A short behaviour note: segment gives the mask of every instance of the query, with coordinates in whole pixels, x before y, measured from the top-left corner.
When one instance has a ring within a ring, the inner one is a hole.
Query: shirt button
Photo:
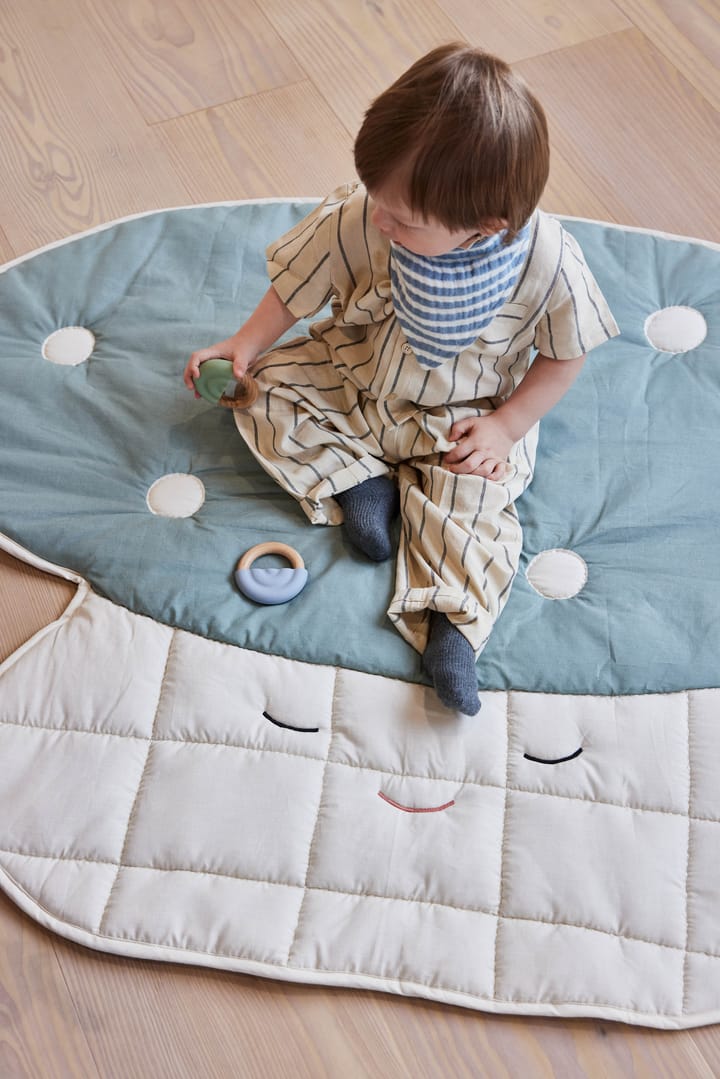
[[[412,348],[409,343],[405,342],[401,347],[401,351],[406,354],[408,354],[412,352]]]

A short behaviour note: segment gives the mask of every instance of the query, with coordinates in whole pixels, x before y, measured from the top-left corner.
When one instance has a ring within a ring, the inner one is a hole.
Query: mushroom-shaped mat
[[[70,608],[0,666],[0,886],[31,915],[72,940],[121,954],[209,965],[290,980],[375,988],[498,1012],[605,1017],[667,1028],[714,1022],[720,1017],[720,752],[720,579],[717,551],[720,456],[720,249],[698,241],[572,219],[563,222],[577,237],[623,332],[591,354],[576,386],[542,423],[535,482],[518,503],[525,539],[524,557],[509,601],[477,669],[483,710],[474,719],[445,711],[423,680],[418,657],[386,620],[393,566],[368,563],[345,543],[342,529],[311,527],[297,506],[254,464],[228,412],[189,395],[180,377],[190,351],[232,333],[266,290],[263,248],[310,209],[307,200],[260,201],[169,210],[120,221],[17,260],[0,276],[0,526],[5,550],[77,582]],[[260,605],[238,590],[233,572],[242,553],[268,541],[299,551],[309,582],[289,604]]]

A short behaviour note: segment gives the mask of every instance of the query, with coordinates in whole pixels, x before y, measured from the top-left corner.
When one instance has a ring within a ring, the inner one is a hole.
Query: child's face
[[[466,230],[452,231],[432,218],[426,220],[413,213],[399,196],[385,188],[375,191],[371,196],[371,221],[376,228],[391,241],[416,254],[428,256],[441,255],[468,245],[477,238],[490,235],[506,227],[506,221],[489,222],[472,231]]]

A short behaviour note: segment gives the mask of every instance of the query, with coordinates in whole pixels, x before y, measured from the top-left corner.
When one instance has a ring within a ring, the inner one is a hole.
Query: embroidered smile
[[[385,795],[382,791],[378,791],[378,796],[388,804],[399,810],[409,813],[430,813],[443,811],[455,805],[454,799],[447,802],[441,805],[429,807],[414,807],[404,805]]]

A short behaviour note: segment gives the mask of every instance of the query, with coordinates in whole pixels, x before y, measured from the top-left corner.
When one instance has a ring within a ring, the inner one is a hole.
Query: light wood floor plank
[[[588,41],[606,34],[630,28],[631,23],[612,0],[553,0],[540,4],[535,0],[515,0],[511,4],[505,0],[438,0],[439,5],[455,23],[466,40],[501,57],[510,63]]]
[[[584,180],[578,174],[575,167],[567,161],[555,144],[551,148],[550,177],[540,202],[541,208],[548,212],[603,221],[614,221],[615,217],[612,208],[612,200],[608,200],[610,207],[601,199],[590,178]]]
[[[717,238],[718,119],[706,103],[719,101],[717,3],[710,0],[614,0],[588,0],[580,5],[561,0],[358,0],[145,0],[27,0],[0,6],[0,259],[119,215],[187,202],[271,195],[320,195],[352,175],[351,145],[368,101],[428,47],[466,35],[518,63],[548,108],[553,129],[553,169],[543,204],[546,209]],[[86,951],[46,933],[0,896],[0,1075],[2,1079],[191,1077],[393,1079],[627,1079],[631,1076],[704,1079],[720,1075],[720,1027],[667,1033],[599,1022],[484,1015],[413,999],[255,980],[202,969],[145,964]],[[0,657],[61,612],[73,588],[0,557]],[[232,29],[248,16],[253,48]],[[284,86],[294,64],[300,74],[294,87]],[[270,31],[256,21],[261,9]]]
[[[53,577],[22,563],[0,551],[0,657],[0,663],[43,627],[58,618],[66,608],[77,590],[70,582]]]
[[[716,1074],[695,1043],[693,1031],[663,1032],[593,1021],[485,1015],[419,1000],[365,992],[296,985],[189,967],[172,967],[103,955],[57,940],[55,948],[82,1027],[103,1079],[151,1076],[155,1079],[235,1075],[311,1079],[321,1076],[381,1076],[385,1079],[516,1079],[519,1075],[540,1079],[575,1079],[634,1076],[645,1079],[715,1079]]]
[[[100,1078],[52,947],[52,938],[0,893],[0,1075],[5,1079],[85,1079]]]
[[[319,1076],[358,1076],[409,1077],[392,1023],[392,1002],[372,994],[299,986],[209,970],[124,960],[92,953],[60,941],[63,969],[103,1077],[170,1079],[201,1076],[286,1077],[315,1079]]]
[[[712,1025],[693,1030],[692,1035],[694,1044],[711,1070],[715,1079],[720,1075],[720,1026]]]
[[[357,0],[329,3],[325,0],[264,0],[263,9],[320,93],[329,103],[347,129],[354,137],[370,102],[420,56],[435,46],[461,37],[458,28],[434,0],[370,0],[366,4]]]
[[[713,1079],[714,1073],[694,1043],[693,1032],[662,1033],[593,1022],[486,1016],[455,1008],[367,992],[294,985],[205,970],[118,959],[57,941],[56,948],[82,1026],[102,1077],[172,1077],[244,1075],[314,1079],[318,1076],[381,1076],[386,1079],[456,1076],[460,1079],[514,1079],[519,1075],[542,1079],[632,1075],[649,1079]]]
[[[159,4],[151,0],[130,0],[121,4],[115,0],[82,0],[82,7],[101,41],[107,61],[118,74],[147,122],[154,123],[298,81],[305,76],[254,0],[216,0],[211,4],[199,4],[192,0],[176,0],[172,3]]]
[[[720,241],[717,191],[720,172],[720,117],[686,80],[638,30],[630,30],[516,65],[537,93],[548,114],[554,147],[587,187],[593,188],[615,221]]]
[[[19,254],[111,218],[158,205],[188,201],[183,183],[163,156],[163,149],[152,130],[147,128],[118,80],[110,74],[92,29],[78,15],[74,0],[44,0],[43,5],[0,5],[0,203],[3,207],[2,226],[14,251]]]
[[[0,264],[2,264],[13,259],[15,255],[15,251],[11,245],[9,240],[4,230],[0,227]]]
[[[209,201],[283,195],[322,196],[354,176],[350,135],[311,83],[304,82],[160,124],[155,130],[176,170],[187,186],[194,201]]]
[[[720,111],[720,7],[716,0],[616,0],[617,4],[633,22],[711,105]]]

